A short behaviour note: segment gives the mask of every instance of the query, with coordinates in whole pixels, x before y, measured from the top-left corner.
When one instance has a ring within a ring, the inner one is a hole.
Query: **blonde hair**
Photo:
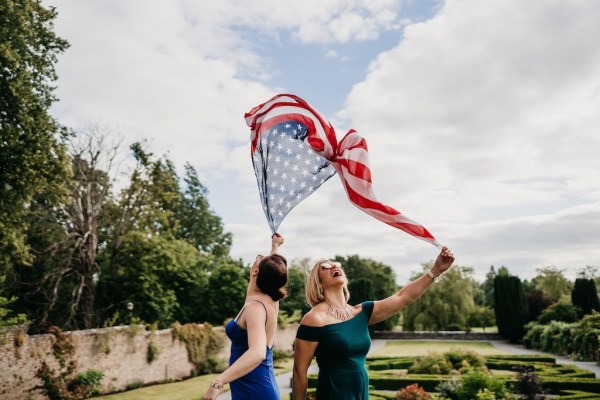
[[[324,295],[319,276],[320,264],[324,262],[330,260],[324,259],[320,259],[314,266],[310,272],[307,279],[306,286],[306,299],[308,304],[313,307],[320,303],[324,301]],[[348,281],[346,276],[344,272],[345,284],[343,288],[344,295],[346,302],[350,299],[350,294],[347,285]]]

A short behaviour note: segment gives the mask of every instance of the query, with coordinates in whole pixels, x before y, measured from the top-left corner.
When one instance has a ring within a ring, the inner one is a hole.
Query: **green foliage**
[[[460,380],[457,376],[454,379],[446,380],[440,382],[435,388],[435,389],[440,395],[443,399],[458,400],[458,396],[457,391],[461,384]]]
[[[571,304],[560,302],[552,305],[542,312],[538,318],[538,322],[541,324],[547,324],[553,321],[571,322],[575,322],[579,320],[581,314],[581,310],[577,307]]]
[[[395,280],[395,275],[391,267],[379,262],[369,259],[364,259],[357,255],[353,255],[345,257],[336,256],[335,261],[341,262],[349,280],[348,288],[350,293],[350,304],[357,304],[370,300],[379,300],[390,296],[398,290]],[[370,326],[370,330],[391,330],[397,323],[399,319],[399,314],[384,321]]]
[[[160,327],[165,327],[179,319],[185,321],[202,321],[205,312],[203,295],[208,279],[203,265],[204,259],[193,246],[182,240],[169,239],[162,236],[148,236],[140,232],[132,232],[125,237],[121,245],[120,270],[112,275],[108,269],[104,269],[98,287],[98,301],[101,306],[112,310],[120,306],[123,310],[128,302],[134,303],[133,315],[149,322],[159,321]],[[128,312],[124,312],[120,316],[120,323],[130,324]]]
[[[429,374],[447,374],[453,370],[462,371],[485,366],[485,359],[475,352],[456,349],[441,355],[437,353],[430,353],[424,357],[418,357],[414,363],[408,369],[408,373]]]
[[[494,309],[499,334],[504,338],[512,341],[516,341],[521,339],[525,333],[524,326],[527,321],[528,312],[520,279],[513,276],[505,276],[497,275],[494,281],[495,308]]]
[[[568,280],[564,275],[564,270],[548,266],[550,267],[546,267],[535,269],[539,273],[535,278],[536,284],[536,288],[542,291],[554,299],[558,300],[565,296],[570,295],[572,289],[573,283]]]
[[[180,195],[178,207],[176,209],[175,216],[179,221],[179,225],[176,231],[176,238],[184,239],[194,246],[204,254],[211,254],[217,257],[223,257],[228,256],[232,241],[232,234],[224,232],[221,219],[210,209],[207,197],[208,193],[208,189],[200,182],[196,171],[189,163],[185,165],[185,173],[184,180],[185,184],[185,189]]]
[[[546,325],[532,324],[527,324],[527,333],[524,338],[524,344],[529,348],[533,348],[545,351],[553,352],[558,354],[573,355],[576,359],[598,361],[598,340],[600,336],[600,314],[594,311],[577,322],[568,324],[554,321]]]
[[[288,296],[280,304],[280,312],[284,312],[288,315],[293,315],[296,310],[299,310],[301,315],[306,314],[310,309],[305,297],[305,285],[307,277],[306,273],[309,263],[308,259],[304,259],[300,260],[294,260],[288,268],[288,281],[287,288]]]
[[[2,289],[5,278],[5,276],[0,275],[0,329],[6,327],[20,324],[24,324],[28,322],[27,316],[24,314],[20,314],[12,315],[15,313],[11,310],[10,305],[15,302],[16,298],[14,297],[9,298],[2,296]]]
[[[473,298],[473,269],[469,267],[457,266],[445,273],[443,279],[437,284],[432,285],[421,298],[408,306],[402,311],[403,319],[403,329],[407,331],[422,330],[447,330],[451,324],[455,324],[462,329],[467,325],[467,315],[475,309]],[[423,264],[423,271],[430,269],[431,264]],[[412,280],[420,277],[422,273],[413,275]]]
[[[213,269],[208,280],[208,284],[205,290],[205,307],[207,307],[207,314],[205,320],[215,324],[222,324],[226,319],[234,317],[240,309],[240,305],[244,304],[248,281],[248,270],[243,268],[240,264],[235,264],[223,263]]]
[[[417,384],[412,384],[398,390],[395,397],[396,400],[428,400],[431,398],[427,392]]]
[[[57,61],[57,56],[68,47],[68,43],[53,33],[53,22],[57,14],[53,8],[46,8],[37,0],[1,0],[0,5],[0,113],[0,131],[2,139],[0,143],[0,249],[0,275],[7,273],[16,264],[28,264],[33,260],[26,242],[27,216],[31,202],[36,194],[51,193],[50,199],[54,201],[66,193],[63,187],[64,177],[68,175],[65,147],[62,141],[65,135],[64,129],[51,117],[48,111],[55,99],[51,82],[56,79],[54,65]]]
[[[135,380],[125,385],[126,389],[127,390],[134,390],[140,388],[144,386],[144,382],[145,381],[137,379],[139,380]]]
[[[590,314],[593,310],[600,311],[600,303],[595,282],[593,279],[577,278],[575,282],[571,295],[572,303],[583,311],[583,314]]]
[[[280,311],[278,315],[278,326],[281,328],[286,328],[290,326],[292,324],[296,324],[300,322],[302,318],[302,315],[301,310],[297,309],[298,310],[294,310],[292,314],[288,315],[286,311]]]
[[[480,286],[483,293],[483,298],[484,300],[482,305],[487,306],[493,308],[494,304],[494,280],[497,274],[493,265],[490,267],[490,271],[486,275],[484,282]]]
[[[150,365],[153,361],[155,361],[158,356],[160,352],[160,350],[156,344],[156,343],[152,342],[152,341],[148,343],[147,350],[147,361]]]
[[[569,355],[572,350],[572,334],[571,330],[574,326],[574,324],[568,324],[564,322],[553,321],[547,325],[542,333],[540,338],[541,342],[541,349],[555,354],[564,355]]]
[[[77,398],[87,398],[92,396],[96,396],[100,394],[101,384],[104,377],[104,373],[98,370],[90,369],[76,375],[68,385],[68,389],[75,394]]]
[[[189,324],[181,325],[177,323],[172,326],[172,332],[173,338],[185,343],[188,354],[188,360],[195,366],[197,373],[213,373],[221,367],[216,360],[216,355],[222,346],[222,342],[215,332],[210,324],[199,325],[197,324]]]
[[[460,400],[469,400],[477,398],[477,394],[481,391],[486,390],[486,389],[493,393],[496,399],[503,399],[507,395],[504,383],[493,378],[494,377],[482,371],[474,371],[461,376],[460,383],[461,383],[456,390],[457,398]]]
[[[485,330],[486,327],[495,326],[495,318],[493,309],[489,307],[485,306],[475,306],[475,309],[470,313],[467,318],[467,323],[468,327],[481,327]]]

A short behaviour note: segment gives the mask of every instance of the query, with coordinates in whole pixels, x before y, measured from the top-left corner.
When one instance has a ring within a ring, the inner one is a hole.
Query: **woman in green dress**
[[[305,400],[307,388],[307,369],[315,355],[319,368],[316,400],[367,400],[369,383],[365,364],[371,341],[367,326],[386,320],[420,297],[432,283],[436,281],[442,273],[449,269],[454,261],[454,256],[448,248],[443,247],[432,268],[425,274],[404,287],[400,291],[385,299],[377,301],[367,301],[352,307],[348,303],[350,295],[347,287],[348,281],[340,263],[324,260],[318,262],[309,275],[306,286],[306,298],[312,309],[303,317],[297,333],[294,350],[294,360],[292,392],[294,400]]]

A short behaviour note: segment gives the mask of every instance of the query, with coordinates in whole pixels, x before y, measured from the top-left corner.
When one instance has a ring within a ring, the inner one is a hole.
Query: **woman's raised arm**
[[[430,271],[404,287],[397,293],[385,299],[374,302],[374,306],[372,314],[369,320],[369,324],[373,324],[387,319],[399,312],[402,309],[413,302],[421,296],[442,273],[449,269],[454,261],[454,255],[448,248],[444,246],[437,258],[434,265]]]

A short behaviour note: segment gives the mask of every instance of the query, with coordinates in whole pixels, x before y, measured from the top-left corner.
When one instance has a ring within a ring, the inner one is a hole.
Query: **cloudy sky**
[[[166,154],[181,170],[186,161],[195,166],[210,192],[210,203],[234,237],[232,255],[248,262],[268,248],[270,231],[261,207],[249,152],[249,130],[243,119],[244,113],[278,93],[293,93],[305,99],[333,123],[339,140],[352,127],[368,141],[375,192],[379,199],[427,227],[437,239],[455,252],[458,264],[472,266],[480,280],[491,266],[507,266],[512,273],[529,280],[542,265],[562,268],[571,280],[586,265],[600,266],[600,38],[600,2],[593,0],[445,0],[362,0],[246,1],[46,0],[60,12],[54,29],[72,44],[58,62],[57,102],[51,111],[63,123],[77,130],[95,120],[112,128],[128,143],[145,138],[156,155]],[[437,248],[366,216],[348,202],[338,178],[332,178],[290,213],[278,230],[287,238],[283,253],[290,258],[359,254],[392,265],[401,284],[423,263],[436,258]]]

